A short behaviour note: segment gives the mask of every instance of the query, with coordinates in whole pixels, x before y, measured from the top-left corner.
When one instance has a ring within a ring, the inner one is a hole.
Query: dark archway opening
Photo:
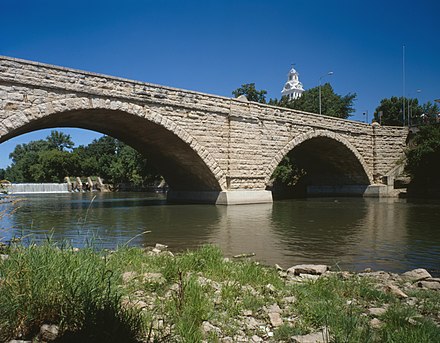
[[[334,139],[327,137],[316,137],[305,141],[295,147],[286,155],[272,175],[270,188],[275,199],[315,196],[358,196],[362,195],[369,184],[369,179],[362,165],[354,153],[346,146],[342,143]]]
[[[145,156],[163,177],[172,190],[181,191],[220,191],[221,188],[218,181],[204,161],[191,146],[165,127],[147,120],[147,119],[120,111],[104,110],[80,110],[53,114],[28,123],[5,135],[0,138],[0,143],[22,134],[42,129],[68,127],[81,128],[96,131],[113,137],[132,147]]]

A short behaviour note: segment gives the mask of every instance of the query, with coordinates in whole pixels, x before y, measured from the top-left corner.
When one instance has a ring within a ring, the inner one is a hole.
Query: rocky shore
[[[424,269],[417,269],[401,274],[367,270],[361,273],[352,273],[344,271],[332,271],[326,265],[298,265],[285,269],[278,266],[272,268],[264,267],[242,255],[235,258],[224,258],[216,247],[204,247],[197,251],[174,256],[165,245],[159,244],[153,247],[142,249],[137,248],[123,249],[99,257],[105,264],[105,268],[113,273],[111,291],[117,294],[119,311],[142,319],[132,329],[132,335],[125,341],[152,342],[296,342],[302,343],[343,341],[352,342],[407,342],[440,341],[440,278],[434,278]],[[84,331],[81,324],[68,324],[64,318],[55,315],[47,319],[42,318],[32,329],[9,327],[10,334],[8,342],[68,342],[73,333]],[[16,251],[12,250],[9,255],[1,254],[0,271],[0,295],[5,289],[5,284],[11,281],[5,266],[15,258]],[[68,249],[64,252],[58,248],[60,254],[81,255],[79,249]],[[0,329],[5,330],[5,320],[0,317]],[[23,325],[23,317],[16,321]],[[19,253],[25,253],[26,249],[22,248]]]

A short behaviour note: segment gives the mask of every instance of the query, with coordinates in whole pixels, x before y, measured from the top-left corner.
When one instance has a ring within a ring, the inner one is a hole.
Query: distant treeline
[[[161,178],[155,168],[147,161],[145,157],[129,146],[118,140],[109,136],[104,136],[85,146],[76,147],[70,136],[58,131],[53,131],[44,139],[30,142],[26,144],[19,144],[9,156],[12,160],[12,164],[5,169],[0,169],[0,179],[6,179],[12,182],[63,182],[66,176],[99,176],[104,179],[106,183],[116,184],[123,183],[130,183],[138,187],[146,186]]]

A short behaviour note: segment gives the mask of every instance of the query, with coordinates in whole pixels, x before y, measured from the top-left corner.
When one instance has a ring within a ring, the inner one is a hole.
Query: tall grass
[[[0,270],[0,341],[6,341],[17,337],[34,338],[42,324],[57,324],[66,337],[81,337],[95,341],[99,338],[108,342],[127,341],[135,341],[138,336],[142,334],[142,317],[132,309],[123,308],[120,304],[121,293],[116,285],[116,276],[108,267],[106,259],[89,249],[84,249],[76,253],[68,247],[60,248],[48,243],[42,246],[31,246],[27,248],[20,246],[12,246],[9,257],[2,264]]]

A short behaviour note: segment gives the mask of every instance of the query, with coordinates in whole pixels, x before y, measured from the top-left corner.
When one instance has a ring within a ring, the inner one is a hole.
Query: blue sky
[[[269,1],[209,0],[199,1],[151,0],[97,1],[1,0],[0,5],[0,55],[4,55],[165,85],[226,96],[243,83],[255,82],[258,89],[268,90],[268,97],[278,98],[290,67],[294,63],[305,89],[317,86],[319,77],[332,70],[335,74],[327,78],[338,94],[357,93],[354,120],[366,120],[362,113],[368,110],[370,118],[382,98],[402,95],[402,46],[406,45],[406,96],[416,96],[416,89],[423,90],[418,95],[419,101],[425,102],[440,98],[440,2],[436,0],[402,1],[341,1],[277,0]],[[46,137],[51,130],[43,130],[14,138],[0,145],[0,168],[10,164],[8,156],[16,144]],[[101,134],[77,129],[66,130],[77,144],[86,144]]]

